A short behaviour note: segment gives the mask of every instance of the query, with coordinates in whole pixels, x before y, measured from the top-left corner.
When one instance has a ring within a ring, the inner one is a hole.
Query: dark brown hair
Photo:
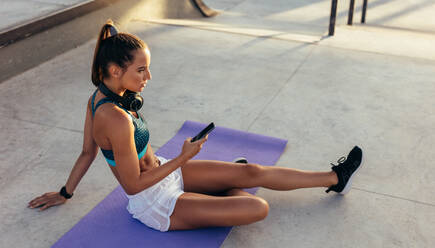
[[[103,78],[109,78],[108,67],[110,63],[114,63],[124,69],[128,67],[129,63],[134,60],[134,50],[147,48],[149,47],[141,39],[133,35],[125,33],[117,33],[116,29],[112,20],[109,19],[103,26],[100,32],[95,49],[92,67],[92,83],[96,86],[103,82]]]

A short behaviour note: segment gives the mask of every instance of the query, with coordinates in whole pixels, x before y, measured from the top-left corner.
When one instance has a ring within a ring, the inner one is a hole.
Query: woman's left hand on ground
[[[28,207],[31,208],[40,208],[39,211],[42,211],[50,207],[62,204],[64,204],[67,200],[65,197],[61,196],[59,192],[49,192],[37,197],[28,203]]]

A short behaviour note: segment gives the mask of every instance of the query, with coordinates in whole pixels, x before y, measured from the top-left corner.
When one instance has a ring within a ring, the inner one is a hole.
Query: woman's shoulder
[[[95,101],[94,104],[94,120],[97,122],[104,124],[110,123],[110,125],[104,125],[111,127],[111,126],[120,127],[117,125],[122,125],[131,124],[131,118],[128,113],[127,113],[121,108],[114,103],[109,101],[102,104],[96,109],[95,108],[96,103],[97,105],[97,101]],[[91,96],[88,102],[88,107],[92,112],[92,96]]]
[[[131,123],[131,117],[121,108],[115,104],[110,102],[100,105],[97,112],[95,112],[95,116],[97,116],[103,120],[106,121],[114,122],[124,122]]]
[[[128,141],[127,137],[134,135],[134,126],[128,114],[117,106],[113,104],[103,104],[96,112],[94,118],[94,128],[101,134],[106,137],[110,139],[113,147],[114,143],[112,142],[121,142]]]

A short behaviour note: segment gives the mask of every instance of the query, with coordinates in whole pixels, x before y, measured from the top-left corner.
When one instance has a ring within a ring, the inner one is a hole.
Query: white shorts
[[[184,193],[184,188],[181,168],[180,167],[174,171],[158,183],[134,195],[126,195],[129,199],[127,209],[133,216],[133,218],[137,219],[149,227],[164,232],[168,230],[170,226],[170,217],[172,214],[177,200],[180,195]],[[163,157],[157,156],[161,165],[169,161]]]

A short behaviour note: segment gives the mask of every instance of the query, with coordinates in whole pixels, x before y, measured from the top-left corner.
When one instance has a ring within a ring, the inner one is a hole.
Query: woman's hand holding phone
[[[198,154],[201,149],[203,145],[207,140],[208,139],[208,135],[205,136],[205,137],[199,140],[192,142],[191,141],[192,138],[187,138],[184,142],[180,156],[186,157],[189,160],[195,156],[197,154]]]
[[[182,151],[180,156],[185,156],[189,160],[195,156],[201,149],[203,144],[207,141],[208,137],[208,135],[215,127],[214,123],[212,121],[210,124],[198,133],[195,137],[186,139],[183,146]]]

